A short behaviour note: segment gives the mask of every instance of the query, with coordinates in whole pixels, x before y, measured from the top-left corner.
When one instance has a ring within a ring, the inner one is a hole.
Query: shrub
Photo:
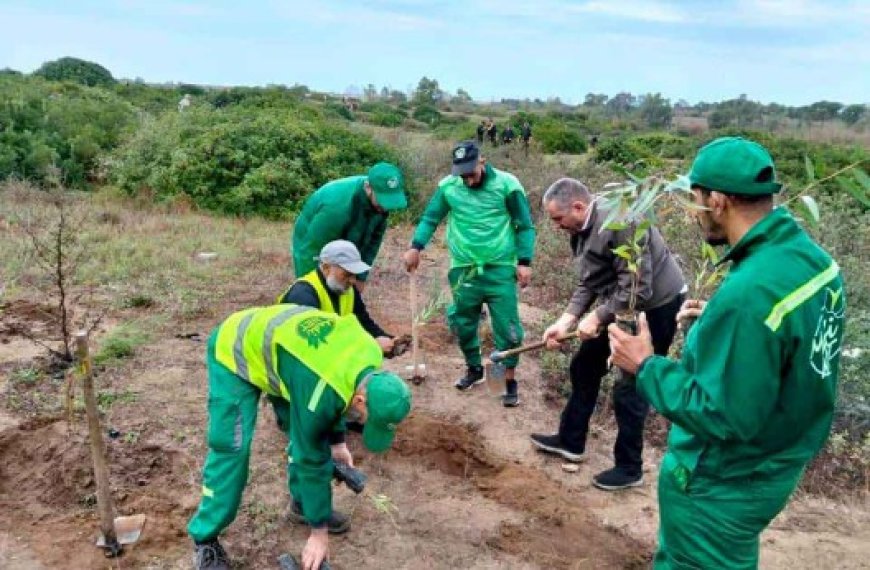
[[[414,119],[434,127],[441,123],[442,119],[442,114],[434,106],[426,104],[422,104],[416,106],[412,115]]]
[[[133,195],[146,188],[163,198],[187,194],[199,207],[230,214],[258,214],[272,218],[284,218],[297,210],[308,193],[331,179],[365,172],[374,163],[381,160],[395,160],[393,152],[365,135],[351,132],[340,125],[310,112],[306,115],[290,110],[229,107],[225,109],[192,108],[184,113],[169,113],[156,120],[147,121],[133,139],[115,154],[113,176],[119,187]]]
[[[538,123],[533,130],[533,135],[539,142],[544,152],[549,153],[557,153],[580,154],[585,152],[587,148],[587,143],[585,138],[577,129],[559,122],[551,119],[547,119]]]
[[[71,57],[64,57],[57,60],[44,63],[33,75],[56,81],[69,81],[89,86],[110,86],[116,82],[110,72],[99,64]]]
[[[11,76],[0,76],[0,152],[0,179],[15,177],[33,180],[38,183],[52,182],[80,188],[93,177],[101,154],[117,145],[121,139],[135,124],[134,108],[108,91],[71,84],[48,83],[40,79]]]

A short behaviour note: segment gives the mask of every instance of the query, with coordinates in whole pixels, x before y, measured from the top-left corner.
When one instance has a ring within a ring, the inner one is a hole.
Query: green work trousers
[[[727,482],[707,477],[680,477],[679,468],[673,469],[674,462],[665,457],[659,477],[658,494],[660,514],[659,547],[654,560],[654,570],[697,570],[702,569],[753,570],[758,567],[759,535],[785,506],[800,477],[800,471],[773,478],[749,478]]]
[[[209,388],[208,403],[208,451],[203,470],[202,495],[200,506],[188,525],[188,532],[196,543],[213,539],[234,520],[247,482],[251,447],[255,428],[261,391],[217,362],[214,356],[214,335],[208,340],[207,367]]]
[[[480,341],[478,331],[482,307],[485,303],[489,309],[495,346],[497,350],[505,350],[519,346],[522,342],[524,334],[519,317],[516,285],[516,268],[511,265],[486,265],[480,273],[475,268],[459,267],[451,269],[448,275],[453,297],[453,304],[448,310],[448,323],[452,331],[457,337],[468,366],[481,366]],[[507,368],[516,368],[518,361],[518,355],[504,359],[504,363]]]
[[[248,478],[250,455],[258,411],[258,404],[261,392],[258,388],[232,373],[215,359],[214,343],[216,336],[214,332],[208,341],[207,366],[209,390],[208,401],[208,451],[203,470],[201,504],[188,525],[188,532],[195,542],[202,542],[215,538],[235,519]],[[289,442],[289,404],[283,400],[269,397],[287,430]],[[293,474],[288,463],[288,485],[292,486]]]

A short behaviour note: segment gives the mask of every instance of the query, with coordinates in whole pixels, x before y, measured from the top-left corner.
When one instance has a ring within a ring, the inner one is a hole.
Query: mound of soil
[[[0,530],[20,535],[24,529],[33,529],[38,539],[29,541],[31,550],[47,567],[93,568],[106,566],[102,554],[97,548],[87,548],[89,534],[96,538],[99,526],[95,505],[95,486],[85,426],[80,423],[69,427],[62,421],[43,418],[28,421],[0,433],[0,509],[4,512]],[[118,515],[144,513],[148,517],[143,538],[124,555],[124,564],[140,567],[152,557],[183,546],[184,527],[192,509],[183,493],[187,488],[178,475],[184,472],[179,451],[147,443],[126,443],[120,440],[107,440],[110,475]]]
[[[589,513],[581,493],[564,487],[540,471],[533,468],[505,461],[491,454],[484,446],[476,429],[452,420],[414,412],[402,425],[393,448],[393,453],[451,476],[469,479],[483,496],[524,515],[523,524],[502,523],[498,535],[487,539],[488,545],[544,567],[553,568],[644,568],[649,564],[650,554],[647,548],[636,540],[616,530],[605,527]]]

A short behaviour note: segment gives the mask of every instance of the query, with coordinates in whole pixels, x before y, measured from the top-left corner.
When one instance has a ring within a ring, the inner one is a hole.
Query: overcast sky
[[[870,0],[689,0],[668,2],[656,0],[479,0],[453,1],[391,0],[347,1],[329,0],[287,1],[79,0],[0,1],[0,66],[31,72],[45,61],[69,55],[101,63],[119,78],[142,78],[149,82],[184,82],[219,85],[305,84],[314,89],[341,92],[370,83],[407,91],[423,76],[434,77],[446,91],[465,88],[476,100],[560,97],[564,102],[582,102],[585,93],[660,92],[673,100],[717,101],[745,94],[757,101],[801,105],[824,99],[849,103],[870,102]]]

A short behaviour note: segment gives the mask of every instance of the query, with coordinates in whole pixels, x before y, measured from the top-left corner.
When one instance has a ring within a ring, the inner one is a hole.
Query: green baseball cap
[[[394,439],[397,426],[408,414],[411,408],[411,390],[404,381],[394,374],[386,371],[379,371],[374,373],[369,377],[366,389],[366,397],[368,416],[364,425],[362,438],[365,446],[371,451],[377,453],[383,452],[390,448]]]
[[[731,194],[750,195],[766,195],[778,193],[783,185],[776,181],[776,173],[772,157],[765,147],[753,141],[739,137],[721,137],[712,141],[700,149],[693,163],[688,176],[691,185]]]
[[[407,199],[405,193],[404,177],[398,167],[390,163],[384,162],[378,162],[368,171],[367,178],[379,205],[388,211],[399,210],[407,207]]]

